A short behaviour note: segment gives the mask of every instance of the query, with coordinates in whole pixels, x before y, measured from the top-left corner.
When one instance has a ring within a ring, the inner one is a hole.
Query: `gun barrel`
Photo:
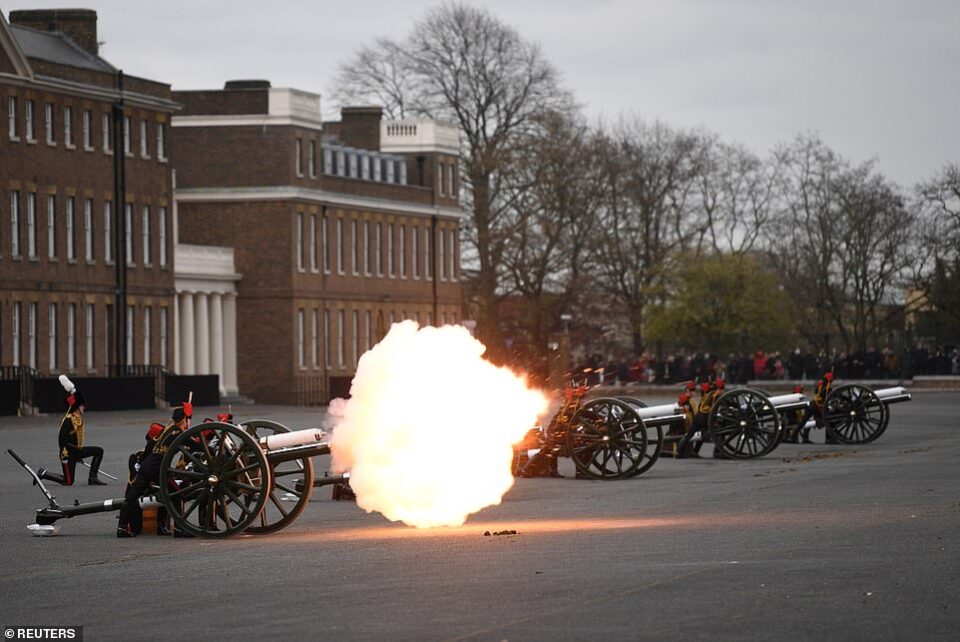
[[[791,394],[778,395],[769,397],[770,402],[779,410],[784,408],[781,407],[804,402],[806,397],[801,393],[789,393]]]
[[[678,404],[674,403],[675,404],[670,404],[634,409],[640,418],[645,420],[670,415],[676,414],[680,412],[680,408]]]
[[[300,446],[311,445],[322,441],[325,435],[321,429],[317,428],[309,429],[275,434],[263,437],[258,441],[264,450],[271,451]]]
[[[899,403],[901,402],[910,401],[912,397],[903,386],[897,386],[896,387],[892,387],[874,390],[874,393],[881,402],[885,404]]]

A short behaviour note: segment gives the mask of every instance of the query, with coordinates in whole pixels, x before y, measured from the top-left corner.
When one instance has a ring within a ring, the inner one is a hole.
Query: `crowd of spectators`
[[[909,378],[915,375],[960,375],[960,349],[953,347],[930,349],[923,347],[904,354],[899,354],[891,350],[865,350],[848,353],[807,352],[797,349],[789,353],[758,351],[752,354],[730,354],[725,357],[708,353],[673,354],[660,358],[649,352],[632,359],[606,360],[595,354],[574,369],[593,383],[646,383],[669,384],[698,379],[722,378],[731,383],[743,384],[755,380],[814,380],[824,372],[832,370],[837,378],[868,380]]]

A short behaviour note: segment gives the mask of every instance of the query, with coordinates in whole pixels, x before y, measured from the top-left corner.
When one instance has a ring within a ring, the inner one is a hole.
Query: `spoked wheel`
[[[178,527],[182,530],[197,537],[224,538],[242,533],[258,516],[267,500],[271,484],[270,467],[262,450],[251,436],[235,425],[217,422],[197,424],[183,432],[170,445],[161,464],[160,477],[160,499]]]
[[[574,417],[566,437],[568,451],[577,469],[582,475],[594,479],[616,479],[629,476],[642,464],[647,445],[647,438],[643,423],[635,411],[625,402],[610,398],[599,398],[584,404]]]
[[[724,456],[736,459],[746,459],[764,456],[773,450],[780,443],[782,426],[780,416],[766,394],[750,389],[733,389],[725,392],[715,401],[710,413],[708,427],[714,447],[719,449]]]
[[[664,436],[662,426],[648,426],[644,425],[647,440],[647,444],[643,454],[643,460],[631,476],[638,476],[642,474],[655,464],[662,452],[664,444]],[[647,404],[640,400],[633,397],[617,397],[618,400],[626,403],[635,410],[647,407]]]
[[[271,485],[268,500],[256,520],[246,529],[246,533],[257,534],[271,533],[283,529],[298,517],[308,503],[312,494],[314,475],[313,464],[310,456],[278,463],[271,463]],[[256,440],[273,434],[291,432],[286,426],[269,420],[251,420],[242,423],[241,427]]]
[[[889,423],[889,409],[870,389],[858,384],[845,384],[831,391],[824,404],[823,418],[827,434],[839,442],[846,444],[864,444],[874,441],[883,433]]]

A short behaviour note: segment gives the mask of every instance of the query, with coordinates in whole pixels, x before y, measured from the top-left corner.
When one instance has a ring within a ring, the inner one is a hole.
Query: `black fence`
[[[219,375],[176,375],[166,372],[164,376],[164,393],[162,397],[165,401],[173,405],[178,405],[187,400],[190,393],[193,392],[193,404],[199,406],[212,406],[220,404]]]
[[[156,407],[155,379],[151,376],[133,376],[131,377],[71,377],[71,381],[75,384],[84,397],[88,410],[122,410],[152,408]],[[32,405],[41,413],[66,412],[66,393],[57,378],[37,378],[33,380],[34,396]]]
[[[19,412],[21,398],[20,391],[20,383],[19,379],[0,379],[0,415],[15,415]]]

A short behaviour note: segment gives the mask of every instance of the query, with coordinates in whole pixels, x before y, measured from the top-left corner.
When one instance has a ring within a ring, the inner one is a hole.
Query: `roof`
[[[59,32],[46,32],[16,25],[10,25],[10,30],[26,57],[69,66],[109,73],[115,73],[116,69],[105,60],[84,50],[63,34]]]

